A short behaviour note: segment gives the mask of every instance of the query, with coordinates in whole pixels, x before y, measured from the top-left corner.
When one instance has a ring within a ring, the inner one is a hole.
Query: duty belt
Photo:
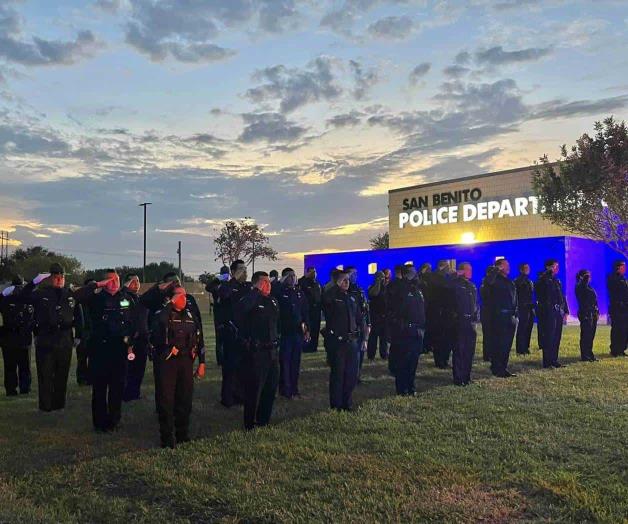
[[[264,351],[269,351],[275,349],[279,347],[278,341],[268,342],[262,343],[258,341],[251,343],[250,348],[253,352]]]

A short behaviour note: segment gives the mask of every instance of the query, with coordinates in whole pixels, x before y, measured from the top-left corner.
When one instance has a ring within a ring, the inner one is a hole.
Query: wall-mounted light
[[[375,274],[377,271],[377,263],[370,263],[368,266],[368,274],[371,275]]]
[[[473,232],[466,232],[461,235],[461,243],[464,244],[472,244],[476,242],[475,235]]]

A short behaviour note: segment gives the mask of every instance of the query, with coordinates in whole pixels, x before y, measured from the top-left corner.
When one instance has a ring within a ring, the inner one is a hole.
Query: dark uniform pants
[[[481,315],[482,337],[482,351],[483,361],[490,362],[492,358],[493,346],[493,336],[494,336],[490,315],[487,311],[482,311]]]
[[[279,379],[279,368],[277,350],[247,351],[242,361],[240,372],[244,395],[244,426],[248,431],[256,426],[264,426],[269,423],[271,416]]]
[[[372,323],[368,341],[367,354],[369,360],[374,360],[377,352],[378,343],[379,345],[379,351],[380,357],[384,360],[388,358],[388,337],[387,328],[385,320],[377,320]]]
[[[300,373],[301,357],[304,341],[303,335],[297,334],[282,335],[280,342],[280,381],[279,390],[281,395],[290,398],[299,394],[298,382]]]
[[[43,411],[51,411],[65,408],[67,384],[73,349],[73,335],[69,332],[59,332],[54,345],[42,344],[36,341],[36,364],[38,380],[39,409]]]
[[[91,384],[91,378],[89,372],[90,345],[91,343],[89,337],[81,339],[80,343],[77,345],[76,350],[77,363],[76,372],[77,383],[80,385],[86,384]]]
[[[144,378],[148,355],[146,344],[143,342],[135,344],[134,349],[135,359],[128,362],[126,381],[124,389],[123,398],[124,401],[129,401],[136,400],[141,398],[141,385]]]
[[[218,366],[222,366],[224,358],[224,349],[223,334],[223,330],[216,326],[215,329],[215,347],[216,361]]]
[[[304,344],[303,352],[316,352],[318,347],[320,331],[321,319],[321,308],[320,304],[309,308],[309,318],[310,340],[309,342]]]
[[[477,335],[475,324],[465,319],[458,323],[456,330],[456,344],[454,350],[452,359],[453,377],[454,384],[466,384],[470,382],[472,366],[475,350]]]
[[[20,393],[24,394],[29,393],[31,384],[30,357],[30,346],[26,346],[5,340],[2,345],[2,351],[4,366],[4,384],[7,395],[16,395],[18,386]]]
[[[173,437],[179,442],[189,441],[189,421],[192,408],[193,392],[193,360],[191,354],[187,352],[183,352],[166,360],[167,354],[156,355],[154,360],[158,362],[159,371],[158,375],[159,383],[157,403],[157,407],[160,430],[161,443],[165,445],[174,445]]]
[[[542,334],[543,367],[546,368],[558,363],[558,358],[560,343],[562,335],[563,317],[559,311],[551,310],[543,313],[542,318],[539,316],[539,323]]]
[[[396,340],[394,345],[391,345],[391,352],[389,358],[389,369],[395,377],[396,394],[400,395],[409,395],[415,393],[415,380],[419,357],[423,350],[423,337],[419,336],[418,337]]]
[[[328,347],[328,360],[331,368],[330,375],[330,405],[332,409],[352,409],[352,394],[357,382],[359,366],[359,358],[360,349],[358,346],[358,341],[346,341],[341,343],[332,342],[333,346]]]
[[[491,370],[494,375],[499,375],[504,374],[507,370],[509,358],[517,324],[517,319],[510,314],[498,313],[494,319],[493,326],[494,331],[493,348],[493,352],[491,362]]]
[[[519,311],[519,321],[516,333],[516,350],[517,354],[528,354],[529,350],[532,330],[534,323],[534,309],[530,306],[522,306]]]
[[[586,361],[590,360],[594,358],[593,349],[593,344],[596,333],[598,319],[597,315],[587,315],[580,318],[580,346],[581,360]]]
[[[102,341],[95,346],[91,360],[92,390],[92,406],[93,424],[95,429],[104,430],[114,428],[119,424],[121,417],[121,409],[123,392],[126,378],[127,360],[127,346],[120,340]]]
[[[431,340],[433,345],[433,353],[435,365],[439,368],[448,368],[450,355],[455,341],[455,333],[453,321],[444,313],[441,314],[434,327]]]
[[[240,344],[234,335],[230,330],[224,329],[222,334],[223,346],[224,351],[222,368],[221,403],[225,406],[230,407],[242,401],[242,386],[239,373],[242,357],[242,349]]]
[[[611,312],[611,329],[610,340],[611,338],[610,349],[611,355],[618,356],[622,354],[626,351],[628,344],[628,312],[624,311],[625,312]]]

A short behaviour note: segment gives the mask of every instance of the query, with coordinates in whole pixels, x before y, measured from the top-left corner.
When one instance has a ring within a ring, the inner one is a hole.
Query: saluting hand
[[[115,279],[111,278],[108,278],[110,279],[107,279],[97,282],[97,287],[99,288],[103,288],[111,281]]]
[[[49,273],[39,273],[33,280],[33,284],[37,285],[43,281],[44,280],[50,277],[52,275]]]

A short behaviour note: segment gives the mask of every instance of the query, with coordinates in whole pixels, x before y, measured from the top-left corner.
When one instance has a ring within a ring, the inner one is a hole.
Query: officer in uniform
[[[578,316],[580,323],[580,344],[581,360],[587,362],[593,362],[598,360],[593,353],[593,344],[596,332],[599,313],[597,294],[590,284],[591,278],[591,274],[589,270],[583,269],[578,272],[576,277],[577,281],[575,289],[578,306]]]
[[[515,284],[509,277],[510,269],[509,261],[502,258],[495,262],[496,271],[486,278],[490,289],[492,312],[493,345],[491,359],[491,371],[494,376],[505,378],[514,377],[515,374],[508,372],[509,357],[517,324],[517,296]]]
[[[522,355],[531,353],[529,349],[532,329],[534,324],[534,285],[532,281],[529,277],[530,273],[530,265],[527,263],[522,263],[519,267],[520,273],[514,281],[516,289],[519,315],[516,336],[516,353]]]
[[[404,266],[403,271],[403,277],[390,294],[389,312],[392,344],[389,360],[389,369],[395,377],[396,394],[401,395],[415,396],[415,377],[420,354],[422,353],[423,339],[425,328],[425,305],[423,295],[420,290],[416,271],[413,266]]]
[[[623,357],[627,356],[626,351],[628,343],[628,282],[626,279],[626,262],[622,260],[617,260],[613,266],[613,273],[610,274],[607,280],[607,286],[610,304],[609,313],[611,320],[611,339],[610,350],[611,356],[618,357]]]
[[[122,291],[127,297],[131,305],[131,311],[132,333],[131,341],[133,357],[129,360],[128,365],[126,381],[123,396],[125,402],[141,399],[141,386],[145,373],[148,356],[148,351],[149,343],[148,336],[143,319],[145,315],[144,308],[141,304],[139,297],[140,283],[139,276],[133,272],[125,275]]]
[[[366,329],[366,320],[361,312],[355,296],[348,293],[350,281],[348,272],[338,270],[336,274],[336,282],[323,295],[323,311],[325,315],[326,325],[322,331],[328,363],[331,369],[330,374],[330,405],[332,409],[343,410],[352,410],[352,394],[357,382],[360,349],[358,345],[360,336]]]
[[[91,324],[91,316],[89,313],[87,304],[77,304],[75,310],[75,341],[77,362],[76,373],[77,385],[82,386],[91,385],[89,362],[91,354],[93,328]],[[85,280],[83,285],[87,286],[97,281],[90,278]],[[102,292],[98,288],[95,292]],[[81,322],[78,321],[80,314]]]
[[[75,313],[76,300],[71,290],[65,287],[64,269],[59,263],[52,263],[49,273],[39,274],[33,281],[25,286],[20,295],[25,301],[33,306],[35,323],[35,345],[39,398],[39,409],[48,412],[65,408],[68,375],[71,362],[74,339],[73,328],[75,324]],[[45,279],[50,285],[37,288]]]
[[[477,305],[477,289],[471,280],[472,276],[472,267],[470,263],[464,262],[458,265],[458,276],[453,280],[452,284],[456,307],[455,314],[455,330],[456,342],[452,357],[453,379],[455,386],[468,386],[471,382],[471,373],[477,335],[476,328],[479,313]]]
[[[451,285],[452,275],[450,264],[447,260],[442,260],[438,262],[438,267],[437,271],[432,273],[428,303],[428,307],[432,308],[433,327],[431,341],[432,339],[434,360],[436,367],[440,369],[447,369],[449,366],[449,359],[454,340],[454,336],[452,327],[454,323],[453,318],[455,307]]]
[[[304,344],[303,352],[316,352],[318,347],[321,321],[321,312],[322,288],[317,279],[317,273],[315,267],[309,267],[306,271],[305,275],[299,279],[299,285],[305,295],[308,305],[308,322],[310,333],[310,340]]]
[[[15,277],[10,286],[5,289],[0,296],[0,311],[3,321],[0,340],[4,364],[4,384],[7,396],[14,396],[18,394],[18,386],[20,394],[29,394],[31,384],[30,355],[34,323],[33,306],[25,302],[21,296],[24,283],[21,277]]]
[[[160,428],[161,448],[173,448],[177,445],[189,441],[189,421],[192,408],[194,371],[193,366],[197,356],[199,360],[196,376],[203,378],[205,371],[205,356],[201,339],[202,327],[191,308],[185,289],[179,286],[174,288],[172,296],[169,301],[161,311],[157,312],[152,337],[152,344],[154,348],[154,361],[158,362],[159,372],[158,377],[159,383],[157,401],[157,409]]]
[[[279,305],[280,357],[280,374],[279,391],[281,395],[289,399],[299,396],[299,389],[298,385],[300,370],[302,349],[305,341],[309,340],[308,312],[309,308],[305,295],[298,284],[296,274],[292,268],[284,268],[281,274],[281,287],[279,292],[275,297]]]
[[[279,376],[278,352],[279,340],[278,332],[279,308],[277,301],[271,294],[271,284],[268,274],[264,272],[255,272],[252,278],[252,289],[236,303],[234,312],[241,342],[243,355],[240,367],[240,373],[244,396],[244,426],[246,430],[251,430],[258,426],[265,426],[269,423],[276,394]]]
[[[224,329],[224,305],[220,299],[220,287],[228,283],[230,276],[230,272],[229,267],[223,266],[220,270],[218,277],[207,283],[205,290],[211,293],[213,305],[213,314],[215,333],[216,361],[218,366],[222,366],[224,357],[224,343],[222,338]]]
[[[480,316],[482,331],[482,354],[484,362],[490,362],[492,358],[493,348],[493,340],[494,332],[492,324],[492,319],[491,315],[494,308],[491,302],[491,289],[487,281],[497,270],[493,264],[487,267],[485,275],[481,282],[479,294],[481,299]]]
[[[369,309],[371,320],[371,329],[368,340],[367,351],[368,360],[374,360],[376,355],[378,343],[380,357],[385,361],[388,357],[388,339],[389,339],[387,327],[387,288],[390,282],[390,269],[376,272],[374,282],[368,289]]]
[[[562,367],[558,359],[563,324],[569,312],[560,281],[556,276],[559,270],[559,263],[553,259],[548,259],[545,264],[545,270],[538,279],[536,285],[537,311],[539,326],[542,336],[543,368],[558,368]]]
[[[358,309],[360,317],[358,318],[359,334],[358,344],[359,352],[359,364],[357,378],[357,383],[361,384],[361,373],[364,357],[366,353],[368,340],[370,333],[370,318],[368,304],[364,291],[359,285],[357,281],[358,274],[357,269],[353,266],[348,266],[346,270],[349,276],[350,284],[348,291],[349,295],[354,297],[358,305]]]

